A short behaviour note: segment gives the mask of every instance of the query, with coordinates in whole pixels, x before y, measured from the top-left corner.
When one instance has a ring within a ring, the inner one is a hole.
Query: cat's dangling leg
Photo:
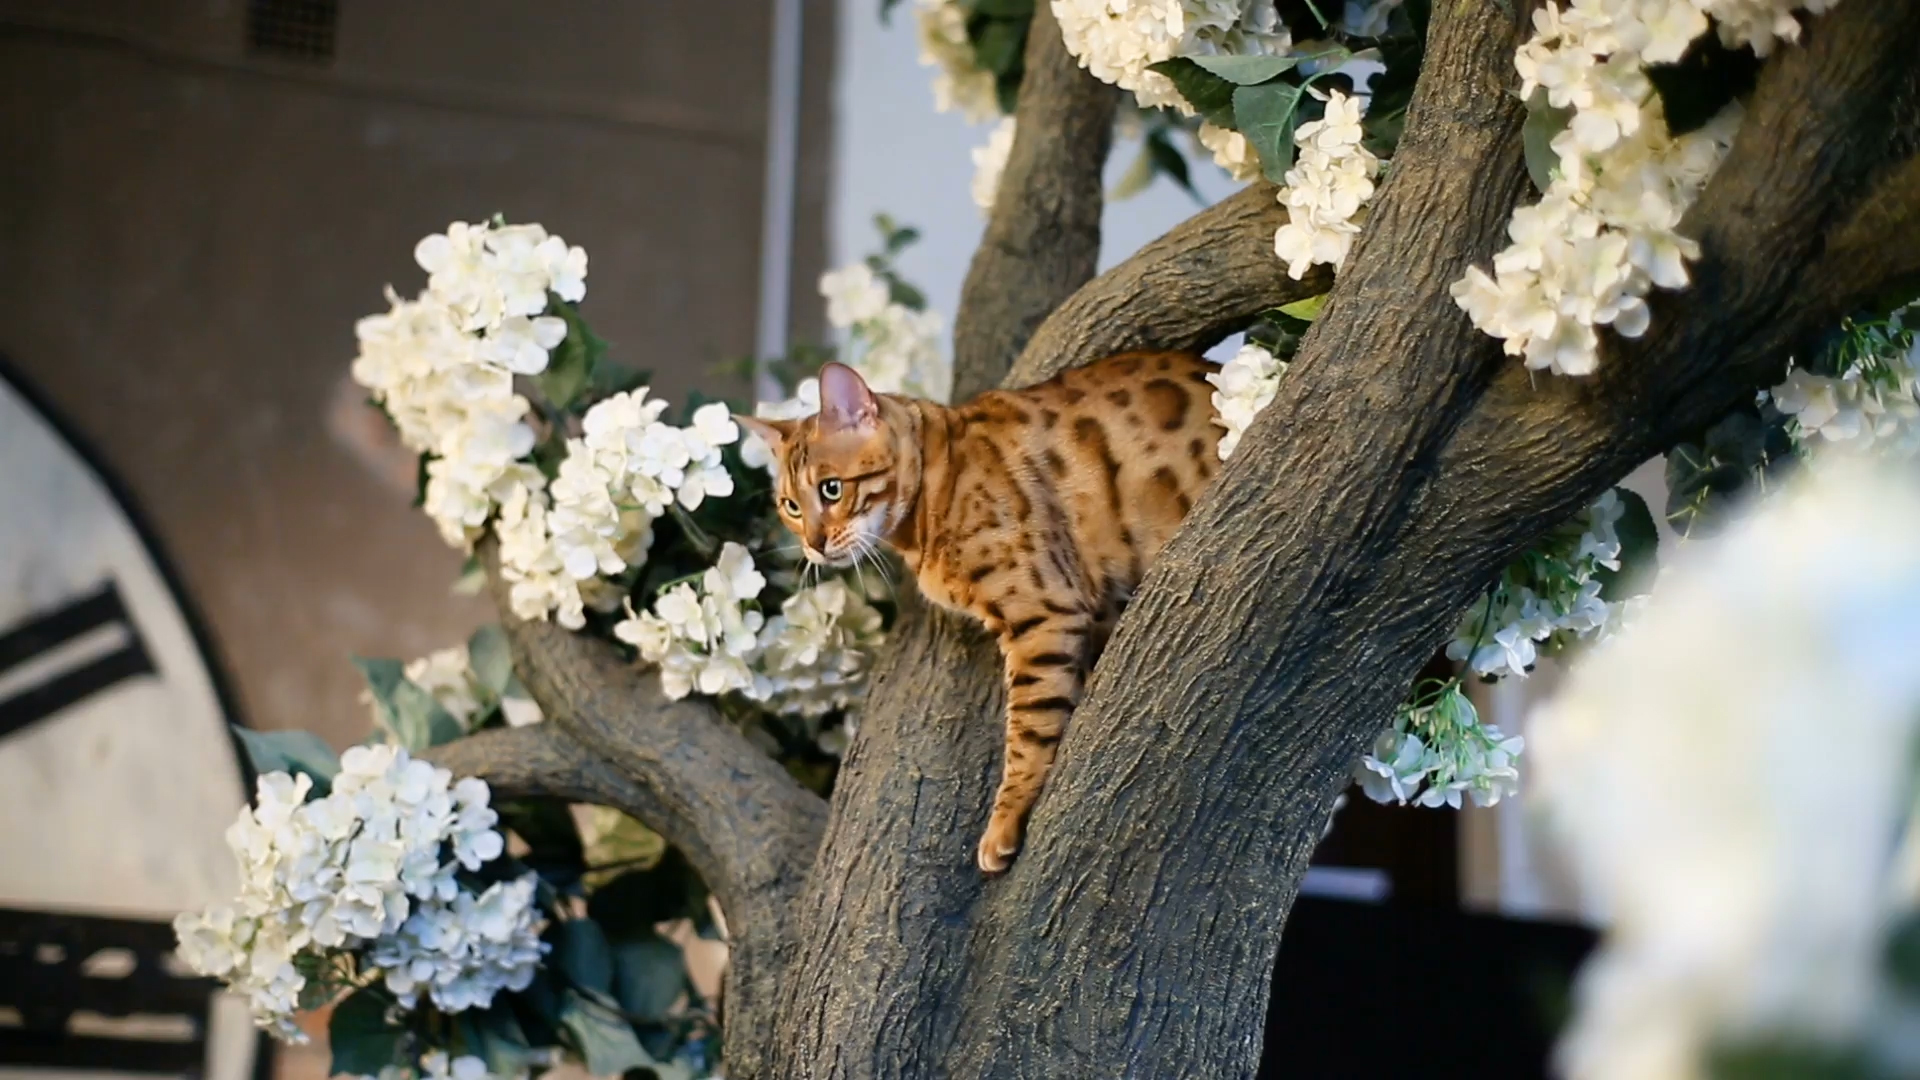
[[[1051,767],[1068,719],[1080,700],[1086,668],[1086,650],[1092,619],[1076,607],[1047,601],[1028,612],[1010,612],[998,635],[1005,662],[1008,704],[1003,774],[990,818],[978,848],[978,866],[987,873],[1002,873],[1021,845],[1026,819]]]

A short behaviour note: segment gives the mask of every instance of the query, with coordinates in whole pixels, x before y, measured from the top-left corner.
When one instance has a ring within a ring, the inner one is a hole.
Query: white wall
[[[984,219],[971,200],[972,148],[985,142],[991,125],[969,127],[958,114],[934,112],[930,69],[919,65],[913,1],[901,0],[887,27],[880,23],[877,0],[840,0],[835,128],[834,190],[830,200],[829,262],[837,267],[862,257],[875,247],[874,214],[882,211],[921,230],[922,238],[899,262],[904,277],[924,289],[932,307],[951,320]],[[1190,195],[1163,178],[1135,197],[1110,205],[1105,217],[1101,270],[1113,265],[1201,208]],[[1238,187],[1211,163],[1194,163],[1195,183],[1211,202],[1231,193]],[[1131,164],[1140,149],[1138,141],[1117,143],[1108,168],[1109,186]]]

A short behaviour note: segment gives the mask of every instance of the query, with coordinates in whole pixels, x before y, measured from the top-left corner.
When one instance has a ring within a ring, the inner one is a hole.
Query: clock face
[[[246,775],[208,657],[163,562],[112,483],[0,364],[0,727],[0,959],[26,957],[46,970],[10,969],[19,978],[0,977],[0,1004],[20,1012],[32,1038],[27,1052],[15,1052],[0,1030],[0,1078],[42,1074],[40,1068],[81,1068],[100,1076],[179,1071],[162,1063],[190,1064],[214,1080],[235,1080],[253,1074],[256,1042],[242,1005],[186,980],[166,958],[173,915],[233,898],[239,877],[222,835],[246,801]],[[156,1037],[152,1015],[197,1012]]]

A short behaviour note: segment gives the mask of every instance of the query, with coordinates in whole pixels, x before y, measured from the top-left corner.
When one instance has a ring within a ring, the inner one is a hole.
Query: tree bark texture
[[[1655,298],[1652,329],[1637,342],[1608,337],[1598,376],[1578,380],[1528,372],[1467,321],[1447,287],[1501,247],[1512,206],[1528,197],[1513,60],[1522,24],[1489,0],[1438,0],[1409,121],[1367,225],[1280,390],[1152,570],[1094,673],[1010,874],[983,882],[970,856],[991,799],[1001,740],[999,658],[983,632],[907,598],[839,778],[830,814],[704,705],[661,701],[654,679],[622,668],[609,648],[540,623],[509,628],[522,675],[550,717],[551,734],[499,733],[435,752],[514,791],[594,798],[631,810],[685,850],[726,906],[736,951],[727,1012],[728,1075],[740,1078],[1251,1077],[1257,1068],[1270,974],[1287,912],[1336,792],[1464,608],[1520,550],[1644,460],[1712,421],[1777,375],[1788,354],[1883,285],[1920,270],[1920,66],[1920,0],[1843,3],[1767,62],[1735,148],[1682,227],[1704,247],[1689,290]],[[1045,5],[1037,6],[1014,154],[956,321],[956,375],[963,395],[1007,373],[1019,385],[1124,348],[1206,346],[1265,308],[1326,290],[1327,277],[1290,282],[1270,248],[1283,212],[1263,184],[1212,208],[1093,282],[1100,179],[1113,96],[1070,65]]]
[[[1099,254],[1101,217],[1105,204],[1101,173],[1110,145],[1118,92],[1083,70],[1066,50],[1049,4],[1037,3],[1024,53],[1024,73],[1016,113],[1016,133],[985,233],[968,270],[954,327],[954,401],[963,401],[999,383],[1042,319],[1095,273]]]

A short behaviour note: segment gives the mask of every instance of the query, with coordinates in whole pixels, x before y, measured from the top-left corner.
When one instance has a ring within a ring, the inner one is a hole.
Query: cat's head
[[[900,441],[887,417],[886,402],[871,391],[857,371],[831,362],[820,371],[820,412],[799,420],[768,420],[738,415],[736,419],[765,442],[772,452],[776,510],[782,523],[798,537],[810,562],[845,567],[886,539],[910,510],[916,487],[907,482]]]

